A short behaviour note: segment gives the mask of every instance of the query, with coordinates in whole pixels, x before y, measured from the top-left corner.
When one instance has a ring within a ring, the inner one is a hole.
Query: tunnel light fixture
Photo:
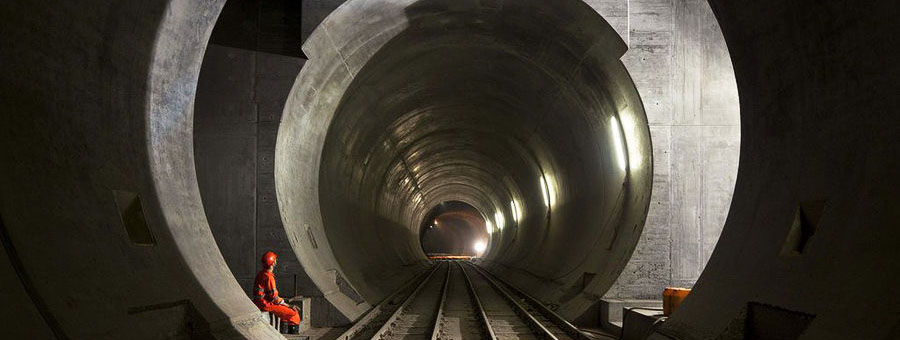
[[[553,176],[545,173],[540,177],[540,181],[543,199],[545,204],[548,208],[556,205],[556,188]]]
[[[492,222],[490,220],[486,220],[485,222],[485,226],[488,234],[493,234],[494,230]]]
[[[550,207],[549,189],[544,175],[543,174],[540,178],[540,184],[543,198],[544,202],[547,207]]]
[[[635,135],[637,127],[632,114],[622,114],[620,117],[624,134],[624,140],[627,147],[627,155],[629,167],[632,171],[639,168],[642,164],[642,159],[638,140]]]
[[[517,223],[521,222],[522,214],[521,207],[518,201],[514,199],[510,203],[511,213],[512,211],[513,216],[513,220]]]
[[[626,171],[627,165],[626,161],[625,148],[622,133],[622,128],[617,118],[615,116],[611,117],[610,132],[613,137],[614,146],[616,157],[619,167],[622,171]]]
[[[485,251],[487,247],[487,243],[483,240],[479,240],[474,243],[473,247],[475,251],[478,256],[482,255]]]
[[[504,215],[501,211],[497,210],[499,211],[495,212],[495,216],[494,216],[497,229],[500,230],[504,229],[505,223],[505,217]]]
[[[551,174],[545,174],[547,185],[550,206],[554,207],[556,206],[557,190],[556,181]]]

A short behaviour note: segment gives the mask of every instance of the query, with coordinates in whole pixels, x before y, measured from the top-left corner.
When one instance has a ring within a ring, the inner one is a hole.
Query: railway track
[[[526,293],[489,273],[485,270],[472,264],[467,264],[481,273],[485,277],[496,287],[504,292],[504,293],[511,302],[517,305],[521,312],[530,316],[548,332],[554,336],[557,340],[590,340],[598,338],[606,338],[601,335],[591,336],[583,332],[563,318]]]
[[[484,323],[485,317],[478,305],[480,303],[472,293],[470,282],[463,270],[461,263],[455,260],[452,265],[448,281],[448,287],[440,311],[435,340],[478,340],[491,338]]]
[[[593,339],[526,294],[468,262],[448,261],[438,263],[428,274],[413,284],[408,284],[376,307],[346,332],[337,339],[343,340],[475,340],[479,339],[500,340],[582,340]]]
[[[350,328],[337,338],[337,340],[365,340],[374,339],[376,334],[383,325],[387,324],[394,315],[407,299],[423,286],[426,282],[432,278],[439,268],[436,264],[430,271],[416,279],[411,281],[374,307],[361,318]]]

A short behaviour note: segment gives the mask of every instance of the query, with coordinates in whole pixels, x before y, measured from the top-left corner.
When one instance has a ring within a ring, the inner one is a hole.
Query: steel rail
[[[540,311],[543,315],[549,319],[558,327],[572,337],[579,340],[592,340],[593,338],[582,331],[558,314],[541,303],[535,298],[507,282],[501,278],[494,275],[474,263],[471,265],[481,272],[486,274],[494,278],[508,288],[524,298],[531,305]]]
[[[468,265],[472,266],[476,272],[487,280],[490,285],[495,289],[512,305],[515,312],[526,321],[538,337],[543,337],[550,340],[560,340],[528,311],[513,297],[505,290],[499,286],[499,284],[486,274],[481,272],[474,264],[469,263]]]
[[[437,270],[436,268],[423,280],[422,280],[416,288],[392,314],[380,328],[370,339],[375,340],[383,338],[388,332],[392,328],[393,324],[420,292],[427,282],[429,282],[433,275]],[[434,266],[439,268],[439,265]]]
[[[432,333],[431,340],[438,340],[440,332],[441,327],[438,327],[443,319],[444,308],[446,301],[450,278],[453,267],[451,263],[448,267],[447,273],[444,284],[442,289],[442,293],[437,313],[435,319],[434,325]]]
[[[491,340],[497,340],[497,337],[491,325],[486,313],[483,305],[475,290],[473,285],[469,276],[461,264],[458,261],[457,264],[462,272],[468,287],[470,293],[477,307],[485,328],[486,329]]]
[[[338,337],[335,339],[342,340],[350,340],[360,331],[367,327],[372,320],[378,316],[381,312],[385,310],[386,304],[391,301],[400,294],[408,289],[417,280],[411,280],[406,283],[389,296],[381,301],[380,303],[371,309],[361,318],[357,322]],[[423,273],[418,276],[420,277],[424,275],[426,280],[438,269],[436,264],[427,274]]]

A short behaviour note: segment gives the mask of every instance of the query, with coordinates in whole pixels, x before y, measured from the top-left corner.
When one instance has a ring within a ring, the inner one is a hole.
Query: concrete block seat
[[[615,334],[620,334],[622,333],[625,316],[631,309],[637,309],[661,313],[663,305],[661,300],[632,300],[610,299],[601,299],[600,306],[600,327],[606,331]]]
[[[285,326],[283,321],[281,321],[273,312],[260,311],[261,315],[268,321],[270,325],[278,331],[283,334],[287,327]]]
[[[303,332],[311,328],[310,321],[310,314],[311,298],[299,296],[298,297],[288,298],[284,299],[290,304],[300,306],[299,312],[301,319],[298,332]],[[282,334],[286,334],[288,330],[287,324],[271,312],[260,311],[262,317],[273,327]]]
[[[647,307],[625,307],[623,311],[623,319],[620,340],[641,340],[646,339],[656,330],[659,325],[667,320],[667,317],[663,316],[663,312],[659,308]]]

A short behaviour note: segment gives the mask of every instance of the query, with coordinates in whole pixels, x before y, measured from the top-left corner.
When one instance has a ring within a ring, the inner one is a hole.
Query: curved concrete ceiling
[[[331,14],[310,37],[304,48],[310,57],[297,79],[280,127],[276,161],[276,180],[287,231],[302,236],[292,244],[308,273],[330,300],[352,320],[369,305],[379,301],[428,264],[420,246],[419,223],[433,206],[450,199],[471,204],[484,215],[493,235],[485,259],[498,270],[517,277],[542,298],[579,312],[588,306],[569,286],[600,296],[613,283],[636,245],[649,206],[652,158],[646,118],[637,91],[619,59],[626,49],[618,35],[593,9],[580,1],[521,1],[496,4],[429,0],[425,1],[350,1]],[[348,294],[332,288],[343,278],[354,289]],[[587,286],[583,286],[583,273],[601,273]],[[302,237],[315,237],[318,249]]]

